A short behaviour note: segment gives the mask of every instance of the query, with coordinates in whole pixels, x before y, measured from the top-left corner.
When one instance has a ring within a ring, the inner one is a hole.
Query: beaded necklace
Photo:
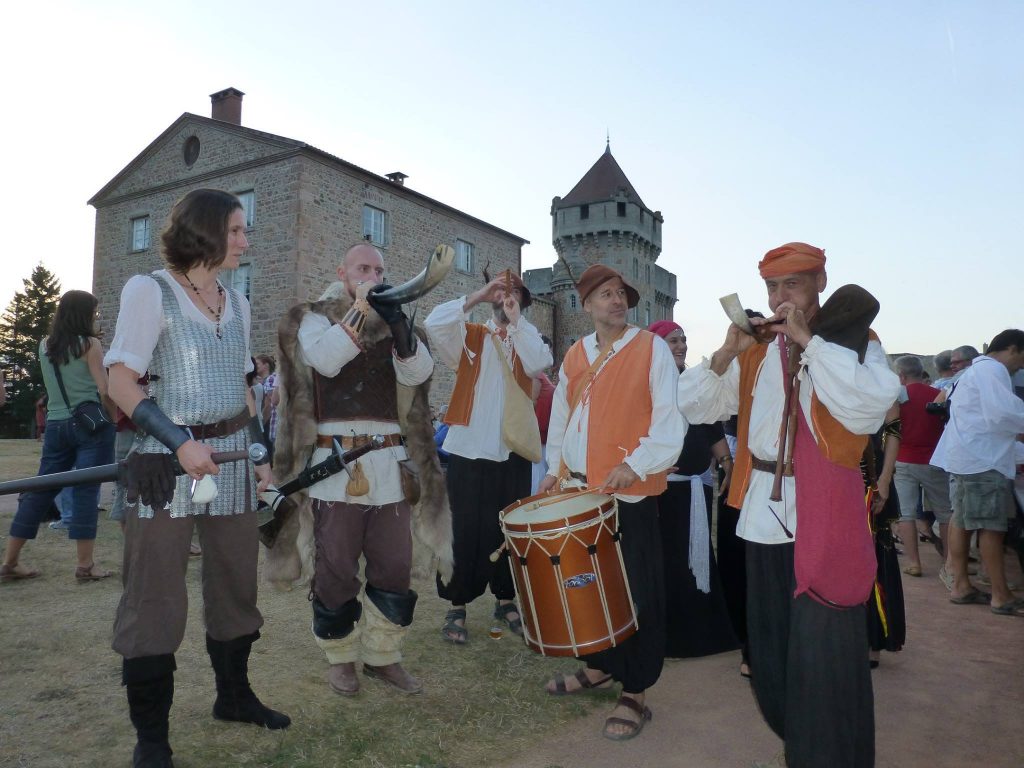
[[[222,338],[221,326],[220,323],[224,305],[224,289],[217,281],[218,305],[217,309],[211,308],[202,295],[199,288],[194,284],[186,273],[182,273],[187,281],[208,311],[214,317],[215,323],[215,334],[218,340]]]

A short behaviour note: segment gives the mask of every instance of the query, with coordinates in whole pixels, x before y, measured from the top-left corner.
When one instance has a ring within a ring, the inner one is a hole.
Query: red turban
[[[817,272],[824,269],[826,259],[824,250],[815,247],[804,243],[792,242],[769,251],[758,264],[760,274],[763,279],[804,272]]]
[[[669,320],[661,320],[650,324],[647,330],[659,336],[664,339],[675,330],[682,330],[681,326],[674,322]]]

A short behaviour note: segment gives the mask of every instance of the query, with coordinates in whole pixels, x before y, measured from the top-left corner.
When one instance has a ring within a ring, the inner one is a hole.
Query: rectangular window
[[[236,194],[242,204],[245,214],[245,223],[247,228],[253,227],[255,222],[255,195],[254,190],[246,190]]]
[[[362,232],[364,238],[376,245],[381,246],[387,245],[387,212],[369,205],[364,205],[363,211]]]
[[[617,202],[617,217],[626,217],[626,202]]]
[[[251,264],[241,264],[237,269],[224,271],[224,282],[230,287],[236,290],[246,297],[247,300],[251,300],[251,279],[252,269]]]
[[[459,272],[471,273],[473,270],[474,256],[474,248],[473,244],[460,240],[456,240],[456,250],[455,267]]]
[[[148,249],[150,245],[150,218],[148,215],[131,219],[131,251],[142,251]]]
[[[589,218],[589,205],[580,205],[580,220],[584,220]]]

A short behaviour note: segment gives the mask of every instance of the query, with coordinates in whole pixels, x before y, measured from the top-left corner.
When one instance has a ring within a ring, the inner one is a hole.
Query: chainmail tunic
[[[221,326],[222,338],[218,339],[212,328],[205,327],[185,316],[170,286],[161,278],[153,276],[161,290],[164,325],[154,350],[149,368],[151,380],[149,391],[162,411],[176,424],[210,424],[233,417],[247,406],[245,377],[247,348],[239,296],[232,288],[224,289],[232,308],[232,318]],[[255,477],[248,460],[220,464],[220,473],[213,477],[219,488],[218,496],[210,504],[198,505],[191,503],[191,479],[186,475],[178,477],[170,512],[171,518],[202,514],[219,515],[239,514],[255,508]],[[246,450],[250,442],[247,428],[230,435],[203,441],[217,452]],[[169,453],[168,449],[153,437],[139,433],[132,450],[144,453]],[[153,509],[140,503],[138,514],[140,518],[152,518]]]

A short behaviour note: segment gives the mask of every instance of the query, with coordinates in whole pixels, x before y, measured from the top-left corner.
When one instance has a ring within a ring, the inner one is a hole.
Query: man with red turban
[[[869,435],[878,430],[900,387],[877,338],[866,325],[878,310],[877,302],[856,286],[841,287],[822,310],[818,298],[827,285],[824,250],[802,243],[790,243],[769,251],[759,263],[772,317],[749,320],[760,334],[775,336],[765,345],[732,324],[718,352],[680,375],[678,403],[690,423],[707,423],[738,414],[737,453],[728,504],[742,510],[736,529],[747,548],[749,645],[755,697],[769,726],[785,741],[786,763],[791,768],[868,768],[874,765],[873,701],[865,629],[864,604],[872,587],[876,564],[866,521],[859,461]],[[777,463],[794,457],[794,469],[782,477],[777,501],[772,500]],[[783,418],[794,424],[791,452],[780,441]],[[784,413],[789,386],[796,402],[788,415]]]

